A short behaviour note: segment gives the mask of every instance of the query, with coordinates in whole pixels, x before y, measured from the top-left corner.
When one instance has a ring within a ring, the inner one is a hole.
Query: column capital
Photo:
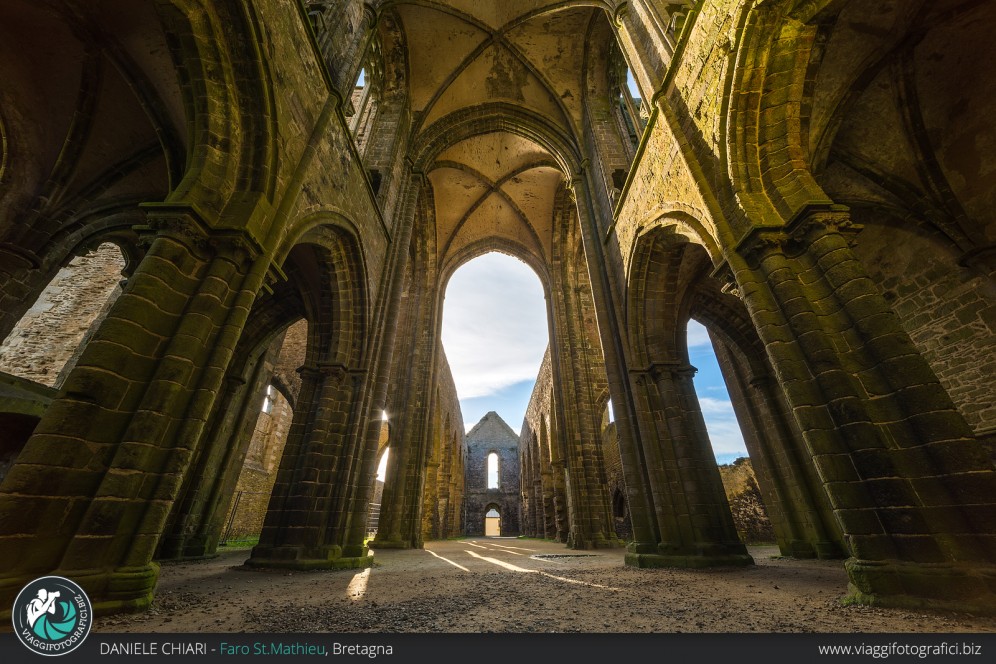
[[[192,253],[203,259],[208,259],[215,256],[223,257],[240,264],[252,262],[263,253],[262,248],[247,230],[234,228],[214,228],[197,206],[189,203],[144,203],[139,206],[146,212],[146,224],[133,227],[143,241],[149,244],[159,237],[168,237],[190,249]]]
[[[656,382],[664,377],[673,378],[691,378],[697,373],[698,369],[692,365],[681,361],[663,361],[661,362],[653,362],[644,367],[630,369],[630,375],[634,376],[638,385],[643,385],[646,379]]]
[[[753,262],[769,251],[777,251],[793,256],[800,254],[818,236],[833,233],[844,235],[854,235],[864,227],[851,221],[848,206],[818,203],[805,206],[783,225],[768,225],[756,226],[747,233],[736,246],[735,250],[749,261]]]

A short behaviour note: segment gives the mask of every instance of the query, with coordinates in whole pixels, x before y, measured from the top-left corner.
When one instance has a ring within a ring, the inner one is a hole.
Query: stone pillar
[[[990,612],[996,610],[996,593],[991,582],[996,576],[996,529],[991,520],[996,492],[996,473],[990,460],[850,248],[845,233],[852,229],[846,208],[814,206],[801,212],[789,226],[756,229],[738,245],[733,271],[830,500],[851,558],[846,562],[853,599],[866,603]]]
[[[653,559],[645,561],[646,566],[699,567],[722,565],[747,565],[753,562],[737,534],[705,427],[692,379],[696,370],[683,362],[660,363],[633,372],[635,388],[641,395],[641,438],[652,484],[661,540]]]
[[[634,76],[643,92],[649,99],[662,87],[664,78],[675,52],[677,41],[686,18],[691,9],[691,1],[670,2],[663,0],[630,0],[625,2],[618,2],[613,13],[613,22],[619,43],[625,54]]]
[[[159,544],[156,556],[158,560],[194,559],[214,555],[220,534],[220,527],[239,476],[259,413],[262,392],[269,381],[271,373],[261,358],[248,369],[249,381],[239,375],[229,375],[209,426],[210,432],[192,464]]]
[[[324,0],[317,2],[309,2],[309,12],[316,30],[317,42],[328,67],[334,87],[346,105],[350,105],[354,85],[363,66],[362,60],[376,17],[372,6],[359,0]]]
[[[649,566],[655,560],[659,539],[651,490],[647,475],[648,466],[640,445],[636,398],[630,380],[624,342],[625,334],[621,317],[622,307],[616,303],[621,292],[620,279],[607,259],[602,241],[602,230],[597,223],[593,206],[587,194],[587,185],[584,177],[575,177],[571,183],[577,205],[582,239],[589,272],[594,308],[596,314],[610,393],[614,407],[619,438],[620,454],[634,539],[627,547],[626,564],[638,566]],[[614,519],[606,496],[610,532],[614,533]]]
[[[533,464],[533,469],[532,498],[534,506],[532,519],[535,536],[541,538],[545,537],[545,526],[546,520],[544,510],[543,491],[542,476],[538,467],[538,461]]]
[[[285,567],[298,569],[345,568],[369,566],[373,562],[368,555],[345,556],[342,549],[342,533],[337,530],[332,518],[345,508],[335,488],[349,483],[349,464],[352,454],[348,447],[355,439],[357,388],[363,377],[341,365],[329,363],[302,366],[302,387],[275,484],[273,488],[259,542],[246,564],[253,567]]]
[[[414,356],[399,353],[397,357],[404,357],[403,373],[410,377],[401,401],[404,405],[399,424],[398,445],[392,445],[392,453],[389,459],[378,532],[373,544],[373,548],[420,548],[422,544],[421,523],[429,431],[427,412],[431,406],[427,393],[432,382],[434,354],[432,350],[434,339],[414,331],[427,327],[434,318],[419,310],[412,331],[415,336]]]
[[[212,231],[193,211],[181,206],[156,205],[148,208],[150,248],[101,325],[0,488],[0,603],[8,607],[24,582],[48,573],[72,577],[88,592],[98,612],[143,608],[150,604],[159,568],[151,560],[170,510],[201,437],[251,305],[263,281],[267,263],[240,231]]]
[[[554,375],[571,405],[560,408],[564,418],[562,425],[565,436],[565,466],[570,477],[571,504],[568,546],[579,549],[614,547],[621,545],[614,532],[610,505],[604,481],[605,475],[595,410],[594,391],[591,386],[593,357],[592,350],[583,338],[584,331],[580,326],[580,298],[574,289],[560,297],[573,302],[554,302],[560,324],[555,328],[551,358],[555,365]],[[524,490],[531,491],[532,487],[528,485]]]
[[[844,555],[838,527],[827,499],[794,421],[784,407],[780,391],[769,373],[751,375],[734,353],[713,338],[716,352],[747,447],[782,555],[800,558],[838,558]]]
[[[400,342],[397,332],[402,320],[402,300],[420,191],[428,184],[422,173],[411,171],[404,203],[401,207],[401,215],[396,224],[384,281],[389,286],[383,289],[384,297],[379,306],[375,334],[383,335],[378,341],[376,391],[372,402],[382,408],[387,400],[390,379],[395,368],[394,361],[397,346]],[[393,543],[402,541],[399,522],[400,512],[399,500],[403,493],[399,486],[403,456],[402,431],[404,408],[402,412],[389,414],[394,422],[392,429],[391,453],[388,460],[377,535],[374,548],[391,548]],[[361,473],[361,481],[370,482],[365,490],[358,493],[357,509],[368,504],[372,495],[377,461],[376,454],[380,431],[379,425],[375,431],[371,428],[367,436],[364,460],[365,468]],[[365,524],[354,523],[351,531],[354,537],[365,535]]]

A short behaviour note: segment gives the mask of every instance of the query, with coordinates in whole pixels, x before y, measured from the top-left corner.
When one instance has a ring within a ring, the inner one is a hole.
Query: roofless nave
[[[0,11],[0,323],[8,337],[61,267],[103,244],[118,247],[125,277],[60,375],[23,376],[49,344],[26,340],[5,358],[3,414],[7,471],[0,489],[0,610],[32,579],[53,572],[80,582],[103,613],[149,606],[161,561],[213,555],[247,456],[261,407],[277,390],[293,412],[251,566],[303,569],[370,566],[365,538],[377,464],[384,444],[392,449],[374,549],[410,547],[463,532],[465,449],[462,418],[439,338],[443,291],[457,267],[491,250],[515,255],[536,270],[548,298],[551,348],[519,440],[524,525],[580,549],[625,546],[628,566],[685,568],[752,564],[732,522],[692,382],[684,329],[692,316],[711,333],[783,555],[844,559],[852,598],[863,603],[996,611],[996,478],[991,455],[996,427],[995,116],[996,6],[968,0],[865,3],[858,0],[400,1],[189,0],[7,1]],[[606,480],[602,417],[611,395],[632,541],[618,539]],[[630,71],[643,101],[628,93]]]

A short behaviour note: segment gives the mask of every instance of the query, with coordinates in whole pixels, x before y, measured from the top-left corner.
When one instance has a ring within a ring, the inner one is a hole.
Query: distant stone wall
[[[464,533],[473,536],[484,535],[484,517],[490,505],[497,506],[501,519],[501,535],[506,536],[518,536],[521,532],[519,438],[512,430],[493,410],[487,414],[466,436],[465,494],[464,499]],[[487,489],[487,458],[493,452],[499,455],[499,488]]]
[[[281,343],[281,350],[274,368],[274,379],[286,387],[293,400],[296,400],[299,394],[301,385],[301,379],[297,369],[304,364],[306,353],[308,333],[308,324],[306,320],[301,320],[288,327]]]
[[[119,287],[125,262],[117,246],[105,242],[93,253],[74,258],[68,265],[60,270],[0,346],[0,370],[24,378],[50,386],[58,386],[60,374],[66,364],[75,354],[90,327],[102,314],[120,291]]]
[[[745,543],[769,543],[775,541],[775,535],[765,508],[750,459],[742,456],[731,464],[718,466],[738,534]]]
[[[289,403],[279,392],[274,392],[272,411],[260,413],[247,454],[225,522],[227,528],[221,535],[230,541],[257,537],[261,531],[269,500],[294,413]]]
[[[608,492],[612,503],[613,519],[617,537],[624,541],[632,539],[632,530],[627,496],[619,448],[619,441],[617,428],[615,422],[609,422],[604,428],[602,434],[602,448],[605,467]]]

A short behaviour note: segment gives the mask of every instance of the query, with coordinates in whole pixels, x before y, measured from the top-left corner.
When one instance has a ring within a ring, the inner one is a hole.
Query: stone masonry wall
[[[774,532],[765,507],[750,459],[742,456],[730,464],[719,465],[719,470],[738,534],[745,543],[769,543],[775,540]]]
[[[606,473],[607,487],[612,504],[615,533],[619,538],[625,541],[632,538],[632,529],[629,514],[629,508],[620,455],[618,431],[615,422],[605,424],[602,433],[602,449]]]
[[[896,232],[894,228],[868,224],[858,237],[855,252],[900,319],[902,324],[970,425],[983,440],[996,438],[996,322],[996,289],[991,281],[973,271],[957,266],[952,257],[931,243],[910,233]]]
[[[60,270],[0,347],[0,370],[56,388],[57,380],[65,364],[73,356],[88,330],[119,290],[118,285],[122,278],[121,272],[125,265],[120,251],[114,244],[104,243],[93,253],[75,258],[65,267]]]
[[[511,536],[520,535],[520,465],[518,453],[519,438],[495,412],[491,411],[466,435],[465,493],[464,504],[464,534],[472,536],[484,535],[484,518],[489,505],[497,504],[501,518],[501,536]],[[492,451],[499,455],[499,489],[487,489],[487,458]]]
[[[288,431],[293,417],[293,412],[287,400],[278,392],[274,391],[272,411],[260,413],[247,454],[225,522],[228,541],[252,538],[260,533],[282,453],[286,443]],[[232,525],[228,530],[229,519]]]

